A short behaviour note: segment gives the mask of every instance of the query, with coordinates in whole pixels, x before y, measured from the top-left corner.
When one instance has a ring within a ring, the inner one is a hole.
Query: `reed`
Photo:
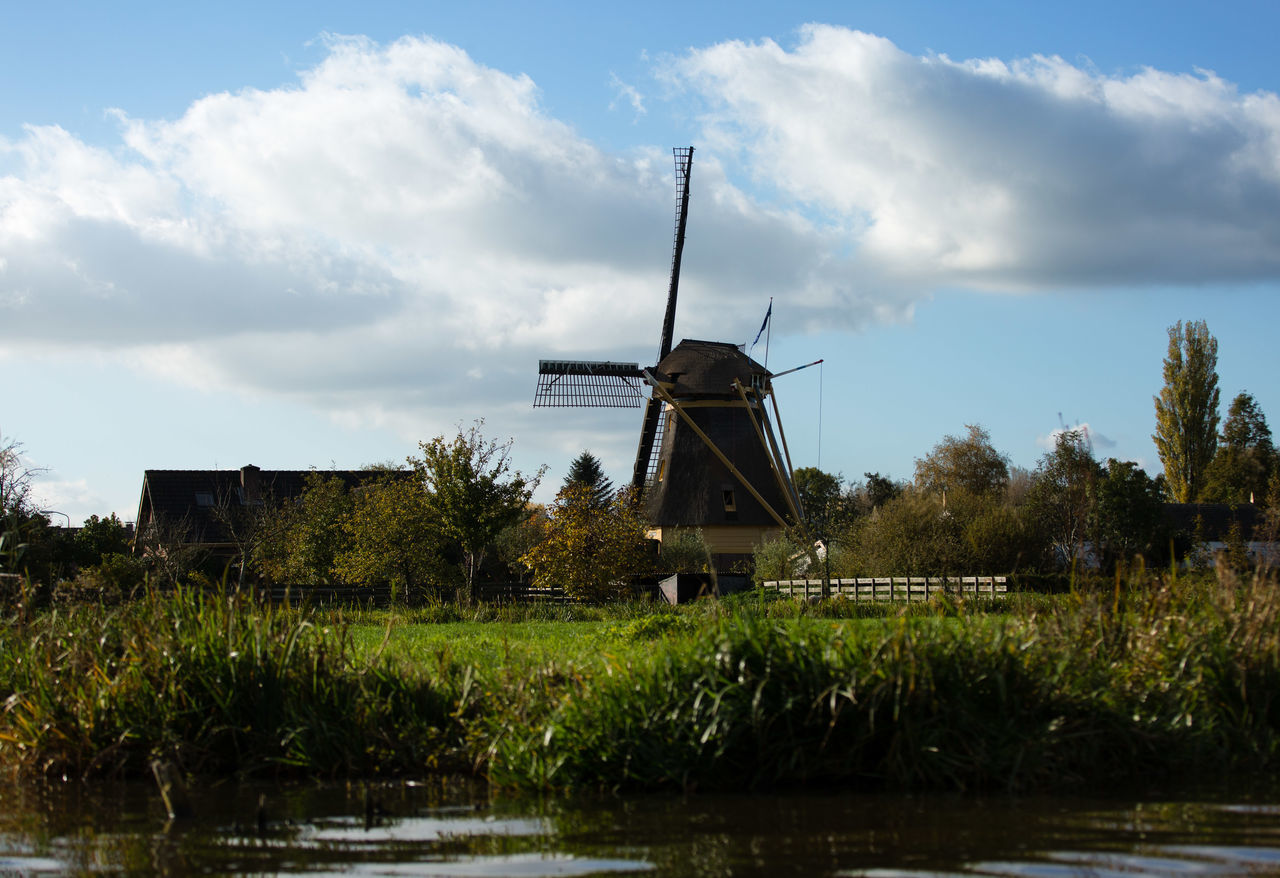
[[[140,772],[151,758],[161,757],[195,773],[289,770],[322,776],[452,767],[447,741],[455,702],[451,667],[438,677],[404,677],[383,660],[357,660],[345,624],[317,625],[310,614],[256,606],[242,596],[181,589],[171,594],[152,593],[125,607],[108,612],[88,607],[52,611],[21,628],[12,625],[0,637],[0,761],[11,767],[63,776]]]
[[[695,637],[672,642],[651,657],[618,663],[605,674],[572,686],[541,714],[521,705],[491,731],[490,774],[498,784],[554,788],[755,789],[798,783],[965,789],[984,787],[1022,789],[1235,770],[1276,770],[1280,706],[1280,598],[1272,581],[1187,581],[1147,579],[1116,584],[1113,593],[1077,593],[1059,600],[1051,611],[1006,616],[955,614],[907,615],[880,623],[796,626],[762,616],[725,616]],[[532,734],[504,734],[500,727],[518,723]]]
[[[851,604],[736,600],[644,613],[640,607],[591,610],[595,617],[564,619],[559,608],[532,622],[522,609],[446,622],[416,611],[346,613],[266,608],[234,595],[185,590],[151,594],[119,608],[60,608],[13,618],[0,632],[0,766],[66,776],[141,772],[150,758],[163,757],[189,773],[282,772],[314,776],[421,775],[462,771],[514,789],[758,790],[796,784],[922,788],[1030,788],[1238,770],[1275,772],[1280,766],[1280,595],[1274,579],[1191,578],[1143,574],[1049,598],[1029,596],[994,605],[945,599],[867,613]]]

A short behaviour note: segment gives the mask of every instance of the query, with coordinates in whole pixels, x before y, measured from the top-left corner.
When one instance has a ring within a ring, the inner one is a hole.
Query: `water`
[[[152,784],[0,786],[0,874],[284,874],[573,876],[578,875],[824,875],[851,876],[995,875],[1007,876],[1280,875],[1280,795],[1236,790],[1133,796],[1027,798],[853,794],[534,799],[490,799],[482,788],[457,783],[301,786],[216,785],[195,793],[196,819],[170,823]]]

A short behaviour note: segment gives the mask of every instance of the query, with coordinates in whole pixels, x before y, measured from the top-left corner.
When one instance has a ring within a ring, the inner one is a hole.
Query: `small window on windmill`
[[[198,507],[212,507],[214,504],[214,498],[212,492],[195,492],[195,502]]]
[[[722,489],[722,498],[725,512],[730,513],[736,512],[735,492],[732,488]]]
[[[656,477],[656,482],[662,482],[665,474],[666,462],[665,460],[660,460],[658,466]]]

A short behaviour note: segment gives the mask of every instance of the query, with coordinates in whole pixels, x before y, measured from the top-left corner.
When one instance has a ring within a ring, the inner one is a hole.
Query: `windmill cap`
[[[689,395],[736,398],[737,393],[732,389],[735,379],[745,386],[751,386],[753,377],[771,375],[766,368],[742,352],[738,345],[726,342],[684,339],[658,365],[658,372],[673,383],[672,395],[677,397]]]

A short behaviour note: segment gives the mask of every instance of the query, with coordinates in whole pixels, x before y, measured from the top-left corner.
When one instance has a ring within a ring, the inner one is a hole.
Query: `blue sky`
[[[822,357],[825,365],[781,379],[777,389],[794,458],[856,479],[869,470],[903,479],[939,439],[979,422],[1016,465],[1032,468],[1061,422],[1089,424],[1097,452],[1160,468],[1150,436],[1168,325],[1203,318],[1218,339],[1223,406],[1242,389],[1277,416],[1276,284],[1280,269],[1280,87],[1271,44],[1279,16],[1273,3],[996,3],[590,4],[229,4],[193,11],[166,3],[3,3],[0,35],[0,434],[21,441],[32,464],[49,468],[37,489],[44,505],[77,522],[92,513],[133,517],[144,468],[347,468],[411,455],[418,442],[483,416],[488,434],[515,439],[516,463],[528,472],[548,464],[547,497],[579,450],[592,449],[619,483],[630,470],[639,413],[532,410],[534,374],[539,356],[650,360],[657,342],[670,248],[673,145],[697,146],[678,336],[747,341],[775,298],[769,365],[778,370]]]

